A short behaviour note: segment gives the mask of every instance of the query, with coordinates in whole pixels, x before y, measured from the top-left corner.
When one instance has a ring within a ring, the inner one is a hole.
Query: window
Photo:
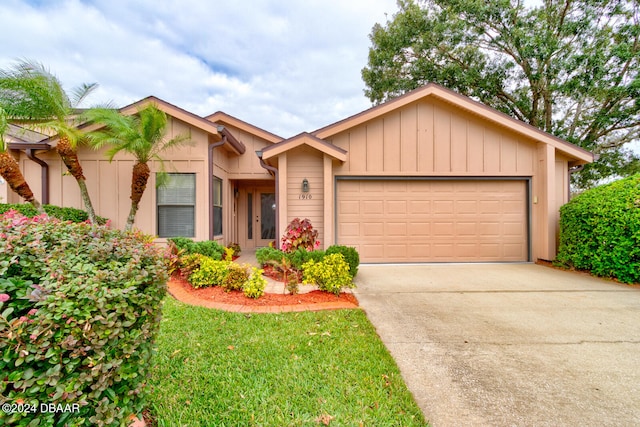
[[[159,237],[195,237],[195,174],[189,173],[169,173],[167,178],[166,184],[157,188],[157,218],[158,228],[157,232]]]
[[[222,204],[222,179],[214,176],[213,183],[213,197],[214,225],[213,227],[214,231],[214,235],[221,235],[223,231],[222,223],[223,219]]]

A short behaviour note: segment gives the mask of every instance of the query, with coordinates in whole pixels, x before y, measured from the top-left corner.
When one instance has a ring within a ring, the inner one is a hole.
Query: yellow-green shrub
[[[230,263],[226,261],[218,261],[208,257],[202,257],[200,260],[200,265],[188,278],[188,280],[194,288],[198,288],[212,286],[219,286],[223,284],[228,274],[228,267]]]
[[[345,260],[343,255],[339,253],[333,253],[325,256],[321,262],[317,262],[311,260],[303,265],[304,274],[303,279],[304,284],[316,284],[321,290],[334,293],[338,296],[343,288],[354,288],[355,286],[352,281],[349,265]]]
[[[266,279],[262,276],[263,270],[253,267],[251,276],[248,281],[245,282],[243,286],[243,291],[244,295],[250,298],[258,298],[263,295],[266,287],[267,283]]]
[[[247,265],[241,265],[231,262],[227,266],[227,274],[221,286],[227,291],[236,290],[242,290],[245,283],[249,278],[249,274]]]

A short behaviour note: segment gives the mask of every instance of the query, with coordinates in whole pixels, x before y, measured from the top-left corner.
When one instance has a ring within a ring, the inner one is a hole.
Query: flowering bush
[[[309,251],[312,251],[320,246],[320,242],[317,240],[318,234],[317,230],[314,230],[309,219],[300,220],[299,218],[295,218],[288,226],[281,241],[281,249],[287,253],[292,252],[299,248],[303,248]]]
[[[41,403],[73,407],[74,412],[0,413],[0,425],[15,425],[113,426],[126,424],[131,414],[140,414],[145,405],[145,386],[151,354],[161,315],[161,302],[166,292],[167,275],[162,252],[143,234],[124,232],[86,223],[74,224],[43,216],[28,218],[12,211],[0,216],[0,346],[4,351],[0,362],[2,402],[39,407]]]
[[[356,287],[352,281],[348,265],[344,259],[343,255],[339,253],[333,253],[325,256],[321,262],[317,262],[311,260],[303,265],[304,274],[303,283],[308,284],[316,284],[321,290],[333,293],[339,295],[343,287],[352,288]]]

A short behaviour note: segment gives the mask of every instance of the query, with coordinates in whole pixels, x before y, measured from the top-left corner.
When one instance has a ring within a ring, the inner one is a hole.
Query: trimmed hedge
[[[173,243],[179,250],[183,250],[185,254],[199,254],[218,260],[222,260],[226,249],[221,245],[214,241],[200,241],[196,242],[189,238],[181,237],[169,238],[168,241]]]
[[[615,278],[625,283],[640,283],[640,174],[621,180],[589,190],[576,197],[560,209],[560,242],[559,251],[556,261],[565,267],[588,270],[594,275]]]
[[[145,406],[147,373],[161,316],[161,302],[166,293],[167,272],[163,255],[147,235],[128,233],[85,223],[75,224],[44,216],[28,218],[13,211],[0,216],[0,372],[0,392],[4,403],[28,405],[36,410],[20,413],[0,412],[0,424],[23,426],[112,426],[129,425],[131,414],[140,414]],[[66,412],[40,411],[41,405],[46,405],[70,409]]]
[[[88,214],[84,210],[68,207],[61,207],[53,205],[43,205],[43,208],[48,215],[64,221],[69,221],[77,223],[87,221],[88,219]],[[33,205],[26,203],[28,204],[0,204],[0,214],[3,214],[11,210],[15,210],[25,216],[32,217],[38,215],[38,212]],[[98,224],[102,225],[106,224],[107,219],[101,217],[97,217]]]

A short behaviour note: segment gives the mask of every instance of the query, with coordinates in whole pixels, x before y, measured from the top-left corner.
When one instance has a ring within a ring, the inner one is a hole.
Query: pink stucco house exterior
[[[593,161],[593,154],[479,103],[432,83],[388,102],[312,132],[285,139],[219,111],[203,118],[151,96],[120,110],[125,114],[135,114],[138,108],[153,101],[170,116],[169,136],[188,132],[191,143],[166,154],[166,169],[172,177],[168,186],[155,189],[154,173],[137,215],[136,227],[163,240],[175,236],[240,244],[243,249],[253,249],[279,240],[288,223],[295,217],[309,218],[317,231],[323,248],[335,243],[356,247],[363,262],[448,262],[552,260],[556,255],[559,207],[569,200],[569,175],[572,169]],[[61,206],[83,207],[74,178],[65,175],[62,163],[53,149],[56,139],[37,140],[17,137],[9,143],[38,199]],[[123,227],[128,213],[132,158],[120,154],[110,164],[103,154],[82,146],[79,153],[96,213],[112,220],[114,227]],[[18,197],[0,183],[0,201],[19,202]]]

